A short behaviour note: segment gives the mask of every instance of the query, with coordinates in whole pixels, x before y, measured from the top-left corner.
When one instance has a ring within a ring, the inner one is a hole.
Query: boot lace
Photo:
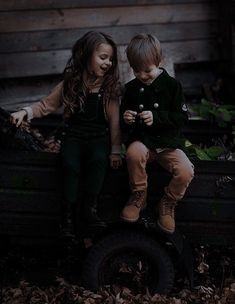
[[[168,215],[172,217],[173,218],[174,218],[174,214],[176,203],[173,201],[163,200],[163,202],[161,204],[161,208],[160,208],[162,216],[163,215],[164,217],[164,215]]]
[[[133,193],[132,194],[128,203],[128,205],[133,205],[137,207],[138,208],[140,208],[145,205],[145,201],[146,193],[145,191],[137,191]]]

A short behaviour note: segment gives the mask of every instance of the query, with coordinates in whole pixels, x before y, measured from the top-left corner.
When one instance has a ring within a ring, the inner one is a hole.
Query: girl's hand
[[[59,140],[57,140],[53,137],[52,137],[48,139],[43,142],[44,145],[46,146],[45,151],[49,152],[58,153],[60,152],[61,146],[61,141]]]
[[[11,116],[11,122],[17,125],[15,126],[18,127],[22,124],[22,123],[24,119],[27,115],[27,112],[24,110],[20,110],[20,111],[12,113]]]
[[[137,113],[136,111],[126,110],[123,115],[123,118],[126,124],[131,125],[135,123],[136,119]]]
[[[114,169],[118,169],[122,164],[122,159],[120,155],[121,154],[111,154],[110,157],[110,166]]]
[[[144,111],[140,113],[139,114],[140,119],[142,119],[142,120],[147,126],[151,126],[153,123],[153,115],[152,111]]]

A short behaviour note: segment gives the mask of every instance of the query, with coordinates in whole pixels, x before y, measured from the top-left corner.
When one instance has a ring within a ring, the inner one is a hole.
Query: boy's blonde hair
[[[160,63],[162,58],[162,52],[160,42],[154,35],[142,33],[133,37],[130,42],[126,50],[127,57],[130,65],[133,69],[135,71],[144,71],[147,66],[154,64],[158,67]]]

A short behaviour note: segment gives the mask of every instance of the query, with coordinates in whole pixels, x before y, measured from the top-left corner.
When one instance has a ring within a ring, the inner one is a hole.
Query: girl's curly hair
[[[117,51],[117,47],[115,43],[111,37],[105,33],[93,31],[89,31],[83,36],[77,40],[72,49],[72,56],[68,61],[66,66],[64,70],[64,78],[63,93],[64,101],[71,111],[76,107],[80,110],[82,110],[88,93],[88,86],[86,82],[85,74],[88,74],[88,69],[94,50],[96,50],[100,44],[108,44],[112,46],[113,52],[112,66],[111,67],[106,74],[101,88],[104,94],[104,103],[107,104],[112,97],[121,93],[116,89],[120,87],[119,82],[118,59]]]

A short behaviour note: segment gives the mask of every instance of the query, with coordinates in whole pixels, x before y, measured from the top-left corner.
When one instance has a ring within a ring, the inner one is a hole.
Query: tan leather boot
[[[120,216],[122,220],[129,222],[136,222],[139,218],[140,211],[143,210],[146,205],[146,203],[147,191],[137,191],[132,193],[126,205],[122,211]]]
[[[158,225],[164,232],[173,234],[175,230],[175,211],[176,201],[173,200],[165,196],[164,195],[159,204],[159,214]]]

